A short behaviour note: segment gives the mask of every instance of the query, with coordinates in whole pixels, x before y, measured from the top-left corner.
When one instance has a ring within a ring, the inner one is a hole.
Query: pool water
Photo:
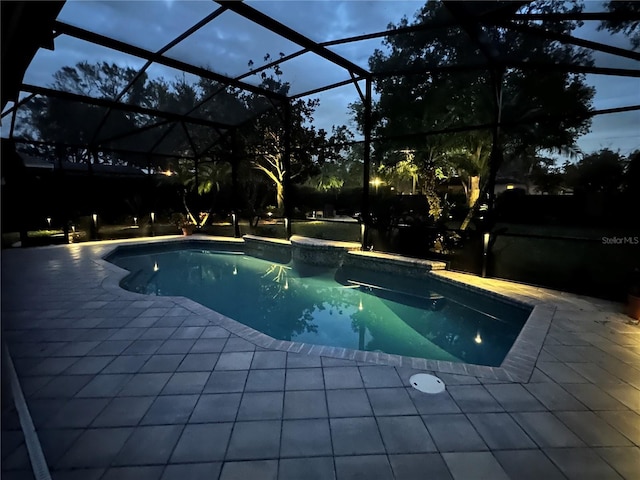
[[[224,315],[277,339],[403,355],[407,356],[493,366],[499,366],[513,344],[531,310],[436,281],[416,280],[354,268],[329,269],[302,265],[276,263],[244,255],[240,252],[187,249],[178,250],[156,249],[150,253],[117,251],[107,260],[132,272],[120,283],[123,288],[143,294],[187,297]]]

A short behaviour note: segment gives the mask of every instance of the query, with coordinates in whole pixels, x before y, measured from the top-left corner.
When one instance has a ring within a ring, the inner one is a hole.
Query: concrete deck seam
[[[4,361],[7,366],[7,372],[10,380],[11,392],[23,434],[35,480],[51,480],[50,472],[32,419],[21,388],[7,344],[3,342],[2,346]]]

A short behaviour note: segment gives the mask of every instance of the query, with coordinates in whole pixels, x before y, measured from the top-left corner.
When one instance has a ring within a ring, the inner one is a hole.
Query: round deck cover
[[[422,392],[427,393],[434,394],[439,393],[445,390],[445,385],[443,381],[437,377],[433,375],[427,374],[416,374],[412,376],[411,375],[410,380],[412,387]]]

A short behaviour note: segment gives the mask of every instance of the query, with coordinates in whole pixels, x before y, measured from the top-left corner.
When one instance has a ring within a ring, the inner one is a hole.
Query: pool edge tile
[[[426,273],[440,281],[521,307],[531,308],[531,312],[514,343],[499,367],[410,357],[394,354],[366,351],[280,340],[276,339],[221,314],[185,297],[163,297],[197,315],[205,317],[211,325],[221,326],[233,334],[263,348],[300,354],[352,360],[365,363],[398,367],[409,367],[414,369],[514,382],[526,380],[531,376],[557,307],[548,303],[515,293],[511,295],[492,291],[475,284],[464,282],[457,278],[447,278],[447,270],[431,270]],[[109,271],[101,284],[104,289],[121,297],[135,299],[148,298],[147,295],[127,291],[120,286],[120,282],[129,272],[109,262],[106,258],[117,250],[122,245],[116,245],[94,261]],[[179,238],[157,239],[154,244],[168,244],[187,240]],[[222,239],[223,243],[243,245],[243,239]],[[202,238],[199,242],[213,244],[218,243],[222,240]]]

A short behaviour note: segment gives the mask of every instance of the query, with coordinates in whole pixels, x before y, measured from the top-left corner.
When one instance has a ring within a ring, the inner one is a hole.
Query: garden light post
[[[91,217],[91,221],[90,236],[92,240],[97,240],[98,238],[98,217],[97,213],[93,213]]]
[[[487,276],[487,267],[488,263],[489,247],[491,236],[491,232],[484,232],[483,235],[483,242],[482,271],[481,276],[485,279]]]

